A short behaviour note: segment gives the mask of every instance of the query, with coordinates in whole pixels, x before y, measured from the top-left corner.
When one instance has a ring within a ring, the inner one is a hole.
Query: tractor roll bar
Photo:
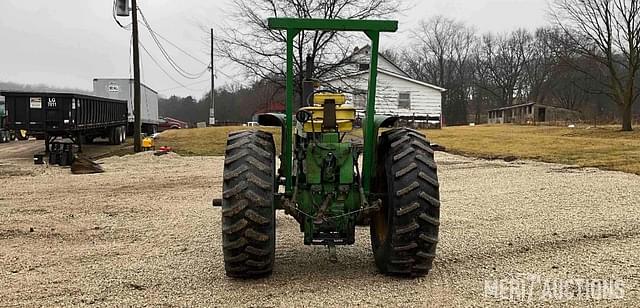
[[[293,187],[292,160],[293,144],[292,140],[293,134],[293,102],[294,92],[293,78],[294,38],[302,31],[308,30],[319,31],[357,31],[364,32],[372,41],[371,47],[370,72],[368,87],[368,98],[366,111],[365,136],[363,164],[363,187],[366,193],[370,192],[373,168],[375,161],[376,130],[374,121],[378,59],[380,32],[397,32],[399,22],[386,20],[358,20],[336,19],[308,19],[286,18],[268,18],[269,29],[286,30],[287,43],[286,110],[286,119],[283,144],[283,164],[286,181],[286,194],[292,193]]]

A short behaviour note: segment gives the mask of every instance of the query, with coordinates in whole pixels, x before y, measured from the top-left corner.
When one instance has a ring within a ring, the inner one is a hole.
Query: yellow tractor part
[[[314,105],[321,106],[325,105],[325,101],[333,100],[337,106],[340,105],[344,105],[346,102],[346,97],[344,94],[340,93],[319,93],[314,95]]]
[[[305,133],[311,133],[315,132],[318,133],[322,132],[322,129],[324,117],[324,106],[327,101],[334,101],[336,106],[336,121],[338,132],[352,132],[356,116],[356,110],[351,106],[345,106],[346,100],[346,96],[343,94],[325,93],[322,93],[314,95],[314,107],[307,107],[300,109],[309,112],[312,116],[311,120],[310,120],[305,123],[303,128]]]

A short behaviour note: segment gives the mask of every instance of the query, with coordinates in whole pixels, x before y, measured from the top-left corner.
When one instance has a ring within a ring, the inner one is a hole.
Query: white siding
[[[376,109],[376,113],[381,114],[393,115],[406,117],[417,116],[440,116],[442,112],[442,93],[437,89],[380,72],[379,71],[377,82]],[[366,91],[368,74],[362,74],[357,76],[353,76],[330,82],[332,86],[340,88],[355,89]],[[411,93],[411,105],[409,109],[400,109],[398,106],[399,92],[407,92]],[[353,95],[348,95],[350,103],[353,103]],[[364,111],[363,108],[358,108],[358,111]]]

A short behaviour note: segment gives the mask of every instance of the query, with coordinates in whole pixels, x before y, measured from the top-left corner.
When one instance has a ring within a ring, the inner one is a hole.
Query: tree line
[[[264,112],[277,109],[277,106],[273,106],[274,102],[283,101],[283,92],[281,88],[266,81],[256,82],[249,86],[233,84],[217,88],[214,92],[215,96],[215,114],[216,122],[221,125],[230,124],[242,124],[253,120],[254,113],[262,111]],[[183,97],[179,97],[174,95],[168,98],[159,97],[159,116],[175,118],[188,123],[194,128],[196,123],[201,122],[209,123],[209,110],[211,106],[211,96],[209,91],[203,95],[202,99],[197,100],[191,96]]]
[[[512,105],[521,102],[536,102],[580,111],[585,118],[600,118],[617,113],[624,130],[632,130],[633,111],[640,111],[636,103],[640,94],[639,78],[640,60],[640,2],[636,0],[556,0],[551,2],[551,25],[531,31],[520,29],[500,34],[478,34],[472,26],[440,15],[422,23],[419,28],[413,31],[414,43],[403,51],[389,53],[414,78],[433,83],[449,90],[442,105],[449,122],[461,124],[470,121],[480,121],[487,109]]]
[[[437,16],[423,22],[411,32],[411,43],[398,49],[384,51],[385,55],[397,64],[413,78],[447,88],[443,101],[443,111],[448,124],[464,124],[470,122],[482,122],[487,110],[531,101],[580,111],[585,119],[616,120],[621,121],[623,130],[632,130],[633,112],[638,112],[640,57],[640,0],[551,0],[550,13],[551,24],[533,31],[522,28],[505,33],[479,33],[473,26],[451,18]],[[215,38],[216,54],[242,68],[249,79],[258,81],[249,87],[237,87],[227,92],[229,98],[216,103],[216,109],[221,111],[217,119],[246,120],[250,113],[273,101],[274,95],[264,95],[264,84],[274,94],[273,86],[283,88],[286,34],[282,31],[269,29],[265,21],[268,17],[279,16],[306,18],[391,19],[406,8],[401,0],[339,0],[325,1],[303,0],[236,0],[229,16],[233,22],[222,26]],[[312,75],[319,80],[333,76],[341,69],[356,44],[362,44],[353,35],[328,31],[310,31],[297,37],[294,46],[295,52],[294,67],[296,79],[296,93],[302,93],[300,84],[305,72],[305,62],[308,57],[317,64]]]
[[[443,99],[443,111],[449,124],[462,124],[486,121],[486,110],[527,102],[535,102],[580,111],[586,119],[597,117],[601,119],[616,113],[612,98],[606,95],[600,76],[583,74],[587,71],[598,71],[598,64],[587,57],[570,53],[572,41],[558,28],[551,26],[533,30],[519,29],[506,33],[491,33],[479,34],[469,25],[441,15],[420,23],[420,27],[412,32],[413,44],[399,51],[385,51],[386,55],[391,58],[413,78],[440,86],[447,89]]]

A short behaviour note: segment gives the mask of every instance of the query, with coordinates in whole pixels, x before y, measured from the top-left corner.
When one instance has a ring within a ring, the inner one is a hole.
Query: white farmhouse
[[[394,115],[408,121],[413,121],[426,124],[427,120],[431,125],[440,125],[442,118],[442,97],[446,89],[410,78],[407,74],[391,61],[381,54],[379,57],[376,99],[376,114]],[[370,46],[366,46],[354,52],[348,62],[348,66],[344,75],[333,79],[328,82],[332,87],[343,89],[350,101],[356,108],[359,116],[363,116],[366,107],[369,72]]]

